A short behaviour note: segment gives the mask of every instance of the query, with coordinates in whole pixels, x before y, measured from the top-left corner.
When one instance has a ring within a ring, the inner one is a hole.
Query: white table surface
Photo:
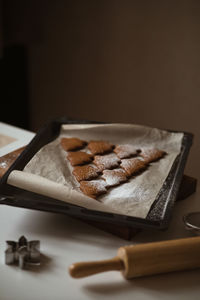
[[[98,260],[110,258],[116,255],[117,249],[121,246],[129,244],[186,237],[192,236],[185,229],[182,220],[182,216],[187,213],[193,211],[200,211],[200,187],[198,187],[197,193],[193,195],[185,200],[177,202],[174,209],[173,217],[168,230],[164,232],[146,231],[137,234],[130,243],[126,241],[81,222],[67,216],[0,205],[0,300],[70,299],[80,300],[89,299],[137,299],[141,300],[158,299],[182,299],[200,299],[200,270],[186,271],[153,276],[126,281],[119,272],[109,272],[96,275],[82,279],[74,279],[69,276],[68,271],[68,267],[71,263],[79,261]],[[21,235],[25,235],[28,240],[37,239],[41,240],[42,265],[29,270],[20,270],[18,267],[5,265],[4,260],[4,253],[6,246],[5,240],[17,240]]]

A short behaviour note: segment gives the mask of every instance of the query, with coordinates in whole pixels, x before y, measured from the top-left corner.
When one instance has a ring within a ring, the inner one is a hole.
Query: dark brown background
[[[93,0],[77,1],[9,1],[3,1],[4,42],[7,46],[18,43],[25,45],[27,50],[30,129],[36,130],[47,121],[56,117],[66,115],[71,117],[104,121],[123,122],[130,122],[171,129],[189,131],[195,133],[195,142],[188,162],[187,171],[190,175],[198,177],[200,165],[199,154],[200,140],[199,112],[200,104],[200,1],[196,0],[186,1],[131,1],[107,0],[97,1]]]

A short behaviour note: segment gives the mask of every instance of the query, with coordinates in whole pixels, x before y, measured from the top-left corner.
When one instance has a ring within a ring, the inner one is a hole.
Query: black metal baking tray
[[[181,181],[184,169],[191,145],[192,145],[193,135],[190,133],[183,132],[184,135],[182,141],[181,151],[175,160],[171,169],[147,216],[146,218],[131,217],[118,214],[95,211],[67,203],[51,198],[14,187],[7,184],[7,179],[10,173],[14,170],[22,170],[38,150],[46,144],[54,140],[59,135],[61,126],[64,124],[79,124],[98,123],[100,122],[91,121],[73,120],[65,117],[55,120],[40,130],[18,158],[0,180],[0,193],[1,199],[0,204],[26,208],[37,210],[66,214],[73,217],[90,220],[115,224],[119,226],[126,226],[136,228],[144,228],[164,229],[168,227],[174,203],[176,199]]]

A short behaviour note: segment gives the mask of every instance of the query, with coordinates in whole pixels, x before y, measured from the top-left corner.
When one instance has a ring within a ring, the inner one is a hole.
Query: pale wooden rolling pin
[[[118,250],[117,256],[111,259],[102,261],[92,262],[81,262],[70,265],[69,271],[70,275],[75,278],[79,278],[88,276],[106,271],[110,271],[117,270],[122,271],[123,276],[128,279],[133,278],[157,274],[190,269],[194,269],[200,267],[200,237],[191,237],[193,238],[188,238],[166,241],[141,244],[130,246],[120,247]]]

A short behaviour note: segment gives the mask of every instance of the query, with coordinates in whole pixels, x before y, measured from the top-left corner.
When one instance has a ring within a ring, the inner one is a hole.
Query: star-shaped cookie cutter
[[[7,249],[5,251],[5,262],[7,265],[14,264],[18,264],[21,269],[25,269],[28,264],[35,265],[40,265],[40,242],[39,240],[35,240],[31,241],[28,242],[25,236],[21,236],[18,241],[19,242],[11,241],[6,241],[7,245]]]

